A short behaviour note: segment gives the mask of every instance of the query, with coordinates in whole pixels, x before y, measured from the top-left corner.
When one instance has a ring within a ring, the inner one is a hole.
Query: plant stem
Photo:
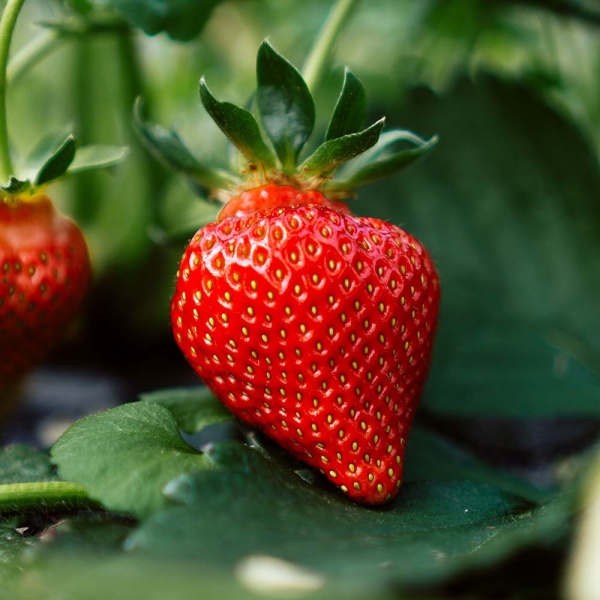
[[[333,47],[337,38],[357,4],[359,0],[337,0],[317,38],[306,60],[302,71],[304,79],[309,89],[312,93],[317,89],[327,69]]]
[[[34,39],[22,48],[13,56],[8,64],[7,71],[7,81],[11,83],[17,80],[41,59],[46,57],[63,43],[65,37],[56,31],[53,30],[45,32]]]
[[[96,508],[100,505],[90,498],[84,488],[77,484],[69,482],[42,482],[7,484],[0,485],[0,511],[7,512],[42,508],[46,510],[63,507],[76,508]]]
[[[0,180],[5,183],[13,173],[9,144],[8,134],[6,100],[7,76],[7,67],[10,45],[17,18],[25,0],[8,0],[0,18]]]

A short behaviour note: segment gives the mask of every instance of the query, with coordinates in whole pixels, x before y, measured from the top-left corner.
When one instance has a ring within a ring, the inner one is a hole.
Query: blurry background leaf
[[[202,29],[213,10],[223,0],[93,0],[94,4],[117,11],[125,21],[133,27],[139,28],[148,34],[153,35],[163,32],[167,33],[176,40],[187,41],[196,36]]]
[[[98,169],[109,168],[121,163],[126,158],[128,150],[125,146],[94,145],[96,144],[79,147],[73,161],[68,169],[69,174]]]
[[[22,444],[15,444],[3,447],[0,451],[0,484],[25,483],[39,481],[55,481],[59,479],[56,474],[54,466],[51,463],[47,454],[29,446]]]
[[[444,141],[422,165],[398,179],[371,190],[379,202],[369,202],[369,211],[402,224],[427,244],[439,267],[443,291],[442,310],[435,358],[424,406],[433,410],[474,415],[538,416],[571,413],[598,414],[600,391],[600,314],[596,308],[600,292],[600,176],[597,158],[578,130],[523,85],[481,75],[474,80],[463,79],[447,93],[438,97],[425,89],[412,93],[404,109],[404,121],[426,135],[437,132]]]

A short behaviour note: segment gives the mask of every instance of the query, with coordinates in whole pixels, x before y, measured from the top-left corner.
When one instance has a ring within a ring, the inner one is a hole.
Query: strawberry
[[[10,150],[6,96],[7,86],[7,64],[12,36],[23,1],[7,2],[0,16],[1,43],[0,64],[0,412],[15,401],[20,378],[49,352],[72,319],[82,301],[90,281],[90,263],[84,238],[77,225],[59,214],[45,194],[48,184],[74,173],[113,166],[124,158],[127,149],[114,146],[88,146],[78,149],[74,136],[45,135],[18,167],[19,175],[15,174]]]
[[[45,357],[59,340],[81,304],[90,280],[90,264],[86,244],[80,229],[74,222],[59,214],[47,196],[37,195],[22,200],[0,201],[0,357],[0,386],[17,379]]]
[[[364,504],[382,504],[393,498],[401,485],[405,444],[429,368],[440,297],[438,278],[430,255],[416,239],[394,225],[378,219],[355,216],[342,200],[352,188],[407,164],[435,144],[403,131],[382,132],[383,120],[361,130],[364,113],[362,86],[349,71],[323,144],[299,164],[298,158],[314,124],[314,103],[300,74],[265,42],[259,51],[257,103],[261,123],[271,145],[264,142],[259,125],[247,110],[215,99],[201,79],[200,96],[206,109],[246,159],[244,181],[197,164],[176,135],[144,122],[138,113],[138,127],[152,150],[226,202],[215,222],[203,226],[187,245],[180,264],[171,309],[174,336],[189,363],[215,395],[235,416],[266,434],[299,459],[318,469],[351,498]],[[410,142],[413,148],[395,151],[397,142]]]

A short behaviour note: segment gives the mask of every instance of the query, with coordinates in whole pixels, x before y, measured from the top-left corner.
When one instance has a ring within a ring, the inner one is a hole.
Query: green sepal
[[[75,158],[76,150],[76,143],[73,135],[68,135],[63,141],[46,159],[36,175],[34,181],[34,185],[39,186],[46,184],[51,181],[59,178],[64,175]]]
[[[119,164],[127,157],[129,150],[127,146],[92,144],[78,147],[74,158],[66,172],[67,175],[95,170],[110,168]]]
[[[326,133],[325,140],[327,141],[342,137],[360,131],[363,126],[366,116],[366,95],[363,87],[361,83],[353,74],[349,69],[345,69],[344,80],[341,92],[335,107]]]
[[[24,169],[33,175],[38,173],[42,167],[57,150],[64,144],[66,139],[70,136],[69,130],[62,130],[49,133],[43,136],[31,152],[26,157],[23,164]]]
[[[45,185],[66,175],[70,175],[82,172],[112,167],[123,161],[127,155],[129,149],[124,146],[89,145],[78,148],[73,134],[53,133],[45,136],[38,144],[26,159],[24,167],[27,171],[33,173],[33,187]]]
[[[234,144],[250,163],[261,164],[268,168],[275,168],[276,158],[273,152],[264,142],[257,122],[252,114],[248,111],[231,103],[216,100],[207,87],[204,77],[201,77],[199,85],[199,93],[203,105],[211,117],[227,137]]]
[[[309,175],[318,174],[326,174],[330,173],[347,161],[365,152],[376,144],[380,137],[385,121],[384,117],[361,132],[348,134],[337,138],[328,140],[318,147],[314,153],[304,162],[301,168],[305,174]]]
[[[279,54],[265,40],[259,48],[257,59],[257,79],[258,85],[256,97],[258,109],[263,127],[270,139],[281,162],[284,172],[293,174],[299,153],[311,135],[315,122],[315,104],[306,84],[298,70]]]
[[[393,130],[382,135],[376,145],[358,159],[355,164],[350,166],[343,179],[331,181],[323,186],[334,188],[355,188],[386,177],[406,167],[431,150],[439,141],[438,136],[432,136],[429,140],[425,140],[408,131],[402,130]],[[409,143],[414,147],[395,150],[396,145],[402,143]]]
[[[10,176],[9,181],[5,184],[0,186],[0,197],[11,196],[16,196],[20,194],[24,193],[33,189],[33,187],[29,179],[21,180],[13,176]]]
[[[232,175],[226,172],[203,165],[193,156],[175,131],[166,129],[159,125],[145,121],[142,115],[142,100],[137,98],[134,109],[134,123],[143,142],[151,153],[168,167],[184,174],[199,184],[208,191],[215,189],[222,189],[238,183],[237,179]]]

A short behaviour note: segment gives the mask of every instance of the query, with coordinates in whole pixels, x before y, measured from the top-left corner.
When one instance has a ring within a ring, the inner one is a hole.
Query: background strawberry
[[[62,137],[44,139],[27,162],[35,168],[33,179],[18,178],[11,174],[6,185],[0,185],[0,411],[8,411],[20,398],[18,383],[28,371],[42,360],[63,337],[67,328],[76,316],[90,283],[90,260],[82,232],[74,222],[60,214],[44,191],[47,185],[55,180],[74,173],[113,166],[123,160],[127,151],[123,147],[100,146],[84,146],[78,156],[75,139],[69,135],[66,139]]]
[[[0,14],[0,410],[8,409],[18,398],[17,388],[20,378],[49,352],[74,317],[87,290],[90,278],[90,264],[86,245],[81,232],[75,224],[58,213],[45,193],[47,185],[70,174],[108,167],[120,162],[125,156],[125,148],[110,146],[87,146],[78,149],[73,135],[48,134],[40,140],[15,172],[10,149],[6,95],[9,51],[16,23],[24,0],[9,0]]]
[[[265,143],[259,125],[247,110],[215,99],[201,79],[200,94],[205,108],[248,161],[243,171],[247,180],[202,166],[194,161],[175,135],[143,122],[138,109],[138,126],[148,145],[164,159],[204,185],[212,195],[227,201],[216,222],[201,228],[189,244],[181,262],[171,309],[174,336],[191,365],[215,394],[236,416],[267,434],[299,458],[317,468],[354,500],[377,505],[394,498],[401,483],[405,442],[429,367],[440,296],[438,280],[431,258],[418,241],[394,225],[379,220],[354,216],[340,199],[350,194],[349,189],[390,173],[409,163],[434,145],[402,130],[382,133],[383,118],[364,130],[364,93],[358,80],[349,71],[323,143],[298,166],[300,154],[314,127],[314,102],[301,75],[266,43],[259,49],[257,102],[261,123],[272,145]],[[397,144],[409,142],[411,147],[398,150]]]
[[[46,355],[61,338],[80,306],[90,281],[90,263],[86,245],[82,233],[75,223],[59,214],[47,196],[35,196],[24,201],[0,202],[0,357],[0,386],[16,380]]]
[[[74,173],[108,167],[120,162],[127,152],[123,147],[87,146],[77,149],[73,135],[65,138],[51,136],[43,140],[26,161],[29,170],[34,167],[34,176],[30,179],[11,175],[5,185],[0,185],[0,411],[7,411],[20,399],[17,387],[23,376],[44,358],[63,337],[68,327],[76,316],[90,283],[90,261],[86,244],[82,232],[74,222],[59,213],[44,192],[49,183]]]

